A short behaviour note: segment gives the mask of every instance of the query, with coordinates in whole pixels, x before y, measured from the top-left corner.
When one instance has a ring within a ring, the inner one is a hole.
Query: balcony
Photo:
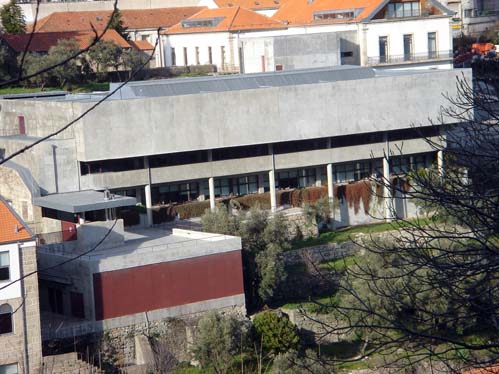
[[[452,51],[448,50],[443,51],[439,51],[411,54],[396,55],[380,56],[368,57],[367,65],[370,66],[387,65],[406,64],[441,60],[452,59],[453,57]]]

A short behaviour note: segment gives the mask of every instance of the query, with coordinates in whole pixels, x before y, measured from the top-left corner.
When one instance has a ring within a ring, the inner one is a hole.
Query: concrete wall
[[[275,71],[276,65],[281,65],[284,70],[334,66],[341,64],[340,53],[340,33],[322,33],[324,34],[299,35],[295,35],[245,39],[240,42],[243,49],[244,63],[244,72],[249,73],[267,71]]]
[[[250,90],[141,99],[122,101],[108,101],[86,116],[77,128],[79,140],[85,147],[78,147],[78,160],[97,160],[234,146],[248,144],[257,144],[390,130],[409,127],[413,124],[428,124],[428,118],[437,118],[441,106],[448,106],[449,102],[442,96],[443,91],[454,97],[456,93],[456,77],[462,73],[458,70],[380,77],[368,79],[286,87],[265,88]],[[470,77],[470,71],[464,70],[465,76]]]

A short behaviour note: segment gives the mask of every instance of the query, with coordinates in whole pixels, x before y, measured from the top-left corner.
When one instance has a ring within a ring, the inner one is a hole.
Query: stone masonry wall
[[[12,308],[14,312],[13,317],[14,332],[0,337],[0,365],[13,364],[17,363],[19,373],[26,373],[35,374],[41,372],[41,365],[42,359],[41,352],[42,348],[41,343],[40,320],[38,286],[38,279],[36,275],[26,277],[23,281],[21,289],[25,296],[23,304],[23,297],[9,300],[2,300],[1,303],[8,303]],[[36,269],[36,247],[20,248],[20,259],[22,266],[22,274],[28,274]],[[29,368],[25,368],[25,350],[26,355]]]
[[[80,344],[76,347],[83,357],[98,366],[99,359],[103,369],[113,370],[137,364],[137,337],[150,337],[166,341],[174,356],[180,361],[190,361],[189,347],[193,340],[196,323],[205,312],[178,317],[146,322],[118,328],[108,329],[101,333],[95,333],[78,337]],[[44,355],[63,353],[54,350],[50,347],[73,347],[73,338],[56,341],[44,341]],[[232,307],[218,310],[220,313],[233,315],[239,319],[245,319],[245,308]],[[148,315],[144,314],[145,321]],[[85,357],[89,351],[89,357]]]

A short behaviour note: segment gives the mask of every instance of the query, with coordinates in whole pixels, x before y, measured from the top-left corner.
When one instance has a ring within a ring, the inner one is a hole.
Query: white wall
[[[11,282],[13,280],[18,280],[20,276],[19,243],[13,243],[9,244],[0,245],[0,252],[9,251],[10,271],[10,280],[6,281],[0,281],[0,288]],[[6,300],[21,297],[21,293],[20,282],[17,282],[0,291],[0,304],[2,304],[2,300]]]
[[[196,47],[199,47],[199,64],[209,64],[209,56],[208,51],[210,46],[212,51],[212,63],[216,65],[219,71],[228,70],[239,69],[238,35],[226,32],[215,32],[211,33],[202,33],[176,34],[163,36],[165,59],[165,66],[172,66],[171,52],[171,48],[175,48],[176,62],[176,66],[196,65]],[[225,69],[222,68],[222,46],[225,50],[225,61],[224,65]],[[187,48],[187,64],[184,58],[184,48]]]
[[[437,51],[447,51],[452,50],[452,37],[449,17],[439,17],[437,18],[432,18],[409,20],[372,22],[367,25],[366,40],[367,58],[379,58],[379,37],[384,36],[388,36],[388,46],[389,56],[400,56],[404,55],[403,34],[413,34],[413,53],[417,55],[427,53],[428,49],[428,32],[437,32]]]

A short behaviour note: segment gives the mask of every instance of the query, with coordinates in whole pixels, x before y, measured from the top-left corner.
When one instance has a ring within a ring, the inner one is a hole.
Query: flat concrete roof
[[[74,213],[78,213],[127,206],[132,206],[136,204],[136,198],[111,194],[112,198],[107,200],[103,197],[106,195],[102,192],[91,190],[86,191],[78,191],[74,192],[53,194],[35,198],[34,203],[36,206],[43,207],[65,212]]]

